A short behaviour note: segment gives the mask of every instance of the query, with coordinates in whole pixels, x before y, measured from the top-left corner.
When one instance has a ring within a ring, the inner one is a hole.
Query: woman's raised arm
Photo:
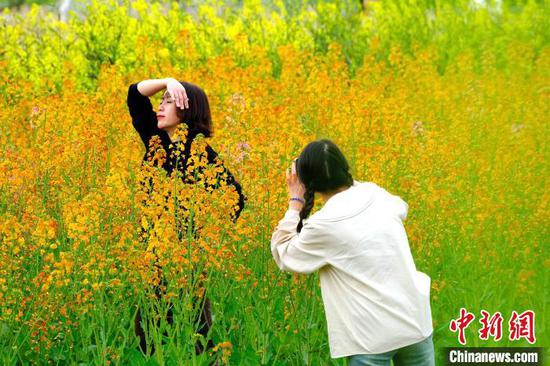
[[[172,78],[164,78],[162,79],[149,79],[138,82],[137,86],[140,93],[145,96],[149,97],[166,88],[167,84],[169,80],[176,80]]]
[[[185,89],[178,80],[168,77],[169,78],[157,79],[150,79],[144,80],[139,82],[137,86],[139,92],[143,95],[149,97],[164,89],[168,89],[167,90],[174,99],[177,107],[183,107],[188,108],[188,100]]]

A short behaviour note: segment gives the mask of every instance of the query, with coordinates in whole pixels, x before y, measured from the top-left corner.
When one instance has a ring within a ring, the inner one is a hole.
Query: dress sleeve
[[[232,218],[234,222],[239,218],[240,214],[243,209],[245,205],[245,201],[247,200],[247,197],[243,194],[241,185],[240,184],[234,177],[232,173],[226,168],[224,166],[224,169],[227,175],[227,183],[233,185],[239,196],[238,208],[232,216]]]
[[[215,185],[219,187],[219,183],[224,175],[227,185],[234,185],[235,189],[239,196],[238,209],[233,213],[232,213],[231,217],[234,223],[239,218],[240,214],[244,207],[247,197],[243,194],[241,185],[235,178],[228,168],[224,166],[222,161],[220,160],[223,171],[216,176],[217,180]],[[216,159],[220,159],[215,151],[207,144],[207,152],[208,160],[210,164],[214,164]]]
[[[161,140],[165,140],[167,136],[163,136],[167,133],[157,127],[157,118],[150,101],[149,97],[142,95],[137,88],[137,83],[133,83],[128,87],[127,104],[132,120],[133,126],[138,133],[146,149],[148,149],[150,138],[155,135],[160,135]]]
[[[289,208],[281,220],[272,235],[271,242],[271,250],[273,258],[281,270],[299,273],[310,273],[319,269],[328,264],[328,248],[327,243],[329,239],[324,232],[319,224],[311,222],[305,222],[300,233],[296,230],[299,219],[299,212]]]

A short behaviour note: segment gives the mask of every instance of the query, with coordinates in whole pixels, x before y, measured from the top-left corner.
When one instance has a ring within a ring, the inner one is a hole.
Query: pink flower
[[[250,145],[246,142],[241,141],[241,142],[238,143],[237,146],[240,151],[240,152],[236,157],[236,161],[239,162],[243,160],[247,155],[247,151],[245,151],[250,149]]]

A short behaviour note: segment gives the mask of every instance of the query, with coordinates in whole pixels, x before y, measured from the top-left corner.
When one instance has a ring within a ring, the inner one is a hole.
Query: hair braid
[[[297,232],[300,233],[303,226],[303,220],[308,217],[314,205],[314,197],[315,191],[310,188],[306,188],[306,190],[304,194],[305,203],[300,212],[299,217],[300,215],[300,220],[297,226]]]

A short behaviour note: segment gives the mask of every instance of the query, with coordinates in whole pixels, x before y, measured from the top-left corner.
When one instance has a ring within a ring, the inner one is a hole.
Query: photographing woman
[[[170,175],[174,169],[178,169],[185,179],[186,175],[187,161],[191,153],[191,146],[195,137],[200,133],[208,138],[212,135],[212,122],[208,98],[202,89],[196,85],[171,78],[144,80],[130,85],[128,90],[127,103],[133,126],[138,133],[145,147],[142,164],[147,160],[148,150],[152,136],[159,136],[162,147],[166,152],[166,159],[161,167]],[[206,338],[212,324],[211,305],[208,298],[204,296],[202,300],[198,332]],[[245,197],[242,193],[241,186],[234,178],[230,171],[223,167],[227,184],[234,186],[239,195],[238,209],[231,214],[233,221],[237,219],[244,206]],[[135,330],[140,339],[140,346],[143,352],[147,353],[147,347],[145,334],[142,324],[142,317],[139,308],[135,320]],[[155,113],[149,97],[166,88],[157,112]],[[207,143],[206,146],[208,164],[214,164],[218,155]],[[187,128],[187,134],[185,139],[179,139],[175,132],[180,123],[185,123]],[[198,355],[206,350],[198,341],[195,345],[195,350]],[[173,324],[173,315],[170,308],[167,318],[169,324]],[[159,287],[155,289],[157,298],[161,298],[163,294]],[[210,339],[207,345],[208,350],[214,346]],[[155,352],[153,346],[151,352]]]
[[[359,182],[352,179],[347,161],[337,146],[329,140],[318,140],[308,144],[286,173],[289,195],[289,207],[272,235],[271,248],[273,258],[281,270],[302,273],[319,272],[321,289],[327,321],[331,358],[348,357],[350,366],[369,365],[389,365],[392,359],[395,366],[431,366],[435,364],[432,336],[433,330],[430,303],[430,277],[416,270],[403,223],[407,216],[408,206],[401,198],[388,192],[373,182]],[[316,194],[324,203],[323,207],[310,216]]]

